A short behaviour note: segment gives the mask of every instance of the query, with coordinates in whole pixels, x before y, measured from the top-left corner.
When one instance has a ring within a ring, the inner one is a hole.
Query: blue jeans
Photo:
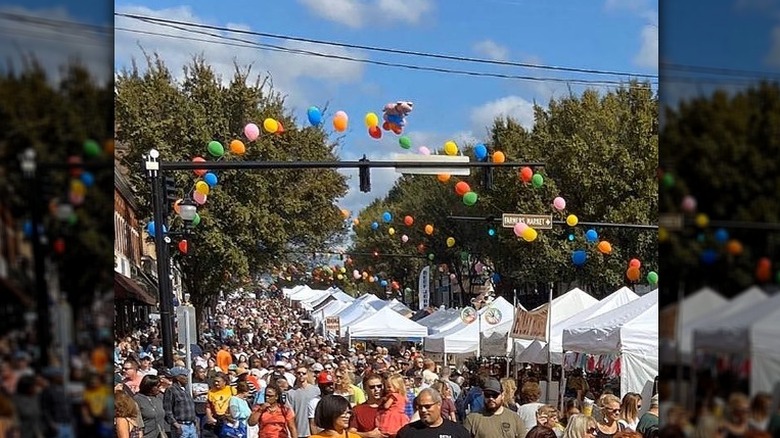
[[[198,428],[197,424],[193,423],[194,424],[182,424],[180,433],[177,432],[177,438],[198,438],[199,434],[198,433]]]
[[[56,437],[59,438],[76,438],[74,427],[70,424],[64,423],[54,424],[57,432]]]

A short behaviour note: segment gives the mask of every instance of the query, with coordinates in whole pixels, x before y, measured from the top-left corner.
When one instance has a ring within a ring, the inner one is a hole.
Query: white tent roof
[[[600,301],[563,320],[558,320],[551,326],[549,347],[542,341],[534,341],[535,344],[539,344],[539,348],[536,355],[532,355],[523,351],[520,352],[526,362],[537,363],[547,363],[548,359],[548,349],[552,349],[551,359],[553,363],[561,364],[563,357],[563,330],[568,327],[575,327],[582,322],[613,310],[621,306],[630,303],[640,297],[627,287],[623,287]],[[553,314],[556,314],[555,302],[553,302]]]
[[[347,307],[334,316],[339,316],[340,320],[340,336],[343,337],[346,333],[346,328],[350,325],[375,314],[378,310],[388,306],[388,303],[379,299],[374,295],[368,294],[360,297],[354,301]]]
[[[426,337],[429,329],[403,316],[389,306],[386,306],[373,314],[371,318],[365,318],[348,326],[348,331],[350,339],[380,339],[384,338],[401,339],[413,339],[417,340]]]
[[[301,302],[301,305],[304,309],[311,310],[313,309],[323,302],[327,300],[331,297],[332,293],[327,290],[322,290],[314,289],[311,291],[315,293],[310,296],[301,300],[295,300]]]
[[[461,309],[449,308],[448,309],[438,310],[431,314],[417,321],[420,324],[428,327],[430,334],[434,334],[449,329],[461,321],[460,317]]]
[[[388,303],[391,308],[401,315],[408,318],[412,316],[414,313],[410,308],[395,298],[392,298]]]
[[[658,288],[636,300],[593,318],[581,322],[575,327],[564,328],[562,348],[566,351],[573,351],[594,354],[622,354],[621,393],[634,392],[641,393],[646,383],[654,380],[658,373]]]
[[[333,291],[333,297],[340,301],[347,303],[351,303],[356,299],[337,288]]]
[[[707,315],[711,316],[713,311],[727,304],[730,301],[709,287],[704,287],[691,294],[683,299],[678,312],[679,323],[681,327],[687,323],[696,319],[703,315]]]
[[[515,356],[515,362],[520,363],[533,363],[536,357],[541,351],[543,347],[543,343],[538,341],[534,340],[524,349],[520,350]],[[518,339],[517,341],[522,341]]]
[[[462,321],[448,330],[429,336],[425,339],[424,346],[425,351],[444,353],[466,354],[476,352],[478,343],[481,339],[480,334],[480,327],[482,336],[489,337],[494,333],[505,334],[509,332],[514,321],[514,306],[502,297],[497,297],[489,307],[484,307],[479,310],[481,324],[476,321],[470,324],[466,324]],[[501,320],[493,326],[484,320],[484,311],[490,307],[497,308],[501,313]]]
[[[552,300],[552,309],[551,316],[553,321],[560,321],[570,317],[583,309],[587,309],[599,301],[579,288],[575,288]],[[534,311],[548,307],[550,303],[546,303],[534,309]]]
[[[332,300],[323,307],[312,314],[312,318],[315,324],[315,325],[320,324],[324,321],[326,317],[338,315],[337,314],[347,308],[351,304],[342,302],[338,300]]]
[[[295,292],[289,296],[289,299],[293,301],[307,301],[315,298],[321,296],[324,291],[316,290],[312,289],[308,286],[305,285],[304,287]]]
[[[291,288],[282,288],[283,295],[285,298],[289,298],[290,296],[304,288],[308,287],[304,285],[298,285]]]

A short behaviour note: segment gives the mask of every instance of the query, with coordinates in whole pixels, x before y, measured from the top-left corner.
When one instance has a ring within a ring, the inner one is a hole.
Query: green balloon
[[[407,287],[407,288],[404,289],[404,291],[407,295],[408,294],[412,292],[412,289]]]
[[[220,142],[216,141],[211,141],[208,145],[208,151],[212,156],[217,157],[222,157],[224,154],[224,147]]]
[[[654,271],[650,271],[647,275],[647,279],[650,284],[657,284],[658,282],[658,274]]]
[[[92,157],[96,156],[100,154],[100,146],[95,140],[89,139],[84,142],[83,146],[83,150],[86,155]]]
[[[544,182],[544,179],[541,174],[535,173],[532,178],[532,183],[533,187],[538,188],[542,187]]]
[[[68,225],[75,225],[78,221],[78,216],[75,212],[71,212],[69,216],[67,217],[67,221]]]
[[[409,137],[405,136],[401,136],[399,139],[399,143],[402,148],[406,149],[410,149],[412,145],[411,139]]]
[[[433,253],[431,253],[428,255],[428,259],[432,261],[434,260],[435,256]]]
[[[201,218],[199,214],[197,213],[196,213],[192,221],[192,225],[193,227],[198,225],[201,222]]]
[[[663,175],[662,179],[662,183],[665,188],[672,188],[675,184],[675,179],[674,177],[671,173],[667,172]]]
[[[467,206],[472,206],[477,202],[478,198],[478,197],[477,193],[471,191],[464,194],[463,199],[463,203]]]

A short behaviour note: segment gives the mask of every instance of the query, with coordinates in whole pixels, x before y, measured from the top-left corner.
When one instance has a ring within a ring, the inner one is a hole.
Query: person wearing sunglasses
[[[401,428],[397,433],[396,438],[437,438],[441,437],[458,438],[472,438],[468,430],[459,424],[442,417],[441,412],[442,398],[440,394],[432,388],[425,388],[419,393],[414,402],[416,411],[419,415],[420,419],[410,423]]]
[[[349,424],[352,413],[352,409],[350,403],[344,397],[331,394],[323,396],[316,408],[314,418],[315,425],[321,430],[317,434],[311,435],[311,438],[328,438],[332,437],[345,438],[360,438],[360,436],[349,431]]]
[[[596,421],[592,417],[582,414],[575,414],[568,418],[566,429],[564,431],[562,438],[594,438],[597,436],[598,430]]]
[[[385,438],[386,436],[381,432],[377,426],[377,420],[379,413],[380,404],[384,391],[384,386],[382,376],[375,374],[371,374],[364,377],[362,384],[366,394],[367,400],[363,403],[359,404],[353,408],[353,413],[350,419],[350,432],[355,433],[362,438]]]
[[[515,413],[503,407],[503,390],[498,380],[492,377],[485,379],[482,389],[484,400],[484,406],[481,411],[468,414],[465,419],[463,425],[470,433],[473,438],[524,438],[528,431],[522,419]]]
[[[604,394],[599,398],[598,405],[600,410],[600,414],[597,419],[597,427],[598,431],[596,437],[599,438],[612,438],[619,432],[626,429],[625,425],[619,424],[619,420],[621,412],[621,402],[619,398],[612,394]]]
[[[308,369],[304,366],[298,366],[295,371],[296,377],[296,383],[294,388],[287,392],[287,400],[295,415],[296,427],[299,437],[308,437],[311,433],[308,415],[308,407],[310,402],[314,399],[319,396],[320,392],[319,388],[310,382],[311,377]]]

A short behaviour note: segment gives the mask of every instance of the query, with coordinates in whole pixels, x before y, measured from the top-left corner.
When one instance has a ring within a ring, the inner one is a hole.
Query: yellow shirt
[[[98,418],[102,417],[105,413],[108,397],[111,396],[111,388],[105,385],[101,385],[93,389],[88,388],[84,390],[83,397],[91,415],[94,417]]]
[[[235,388],[230,386],[226,386],[220,390],[213,389],[208,392],[208,402],[212,405],[215,415],[225,415],[228,411],[230,399],[232,396],[236,394]]]

